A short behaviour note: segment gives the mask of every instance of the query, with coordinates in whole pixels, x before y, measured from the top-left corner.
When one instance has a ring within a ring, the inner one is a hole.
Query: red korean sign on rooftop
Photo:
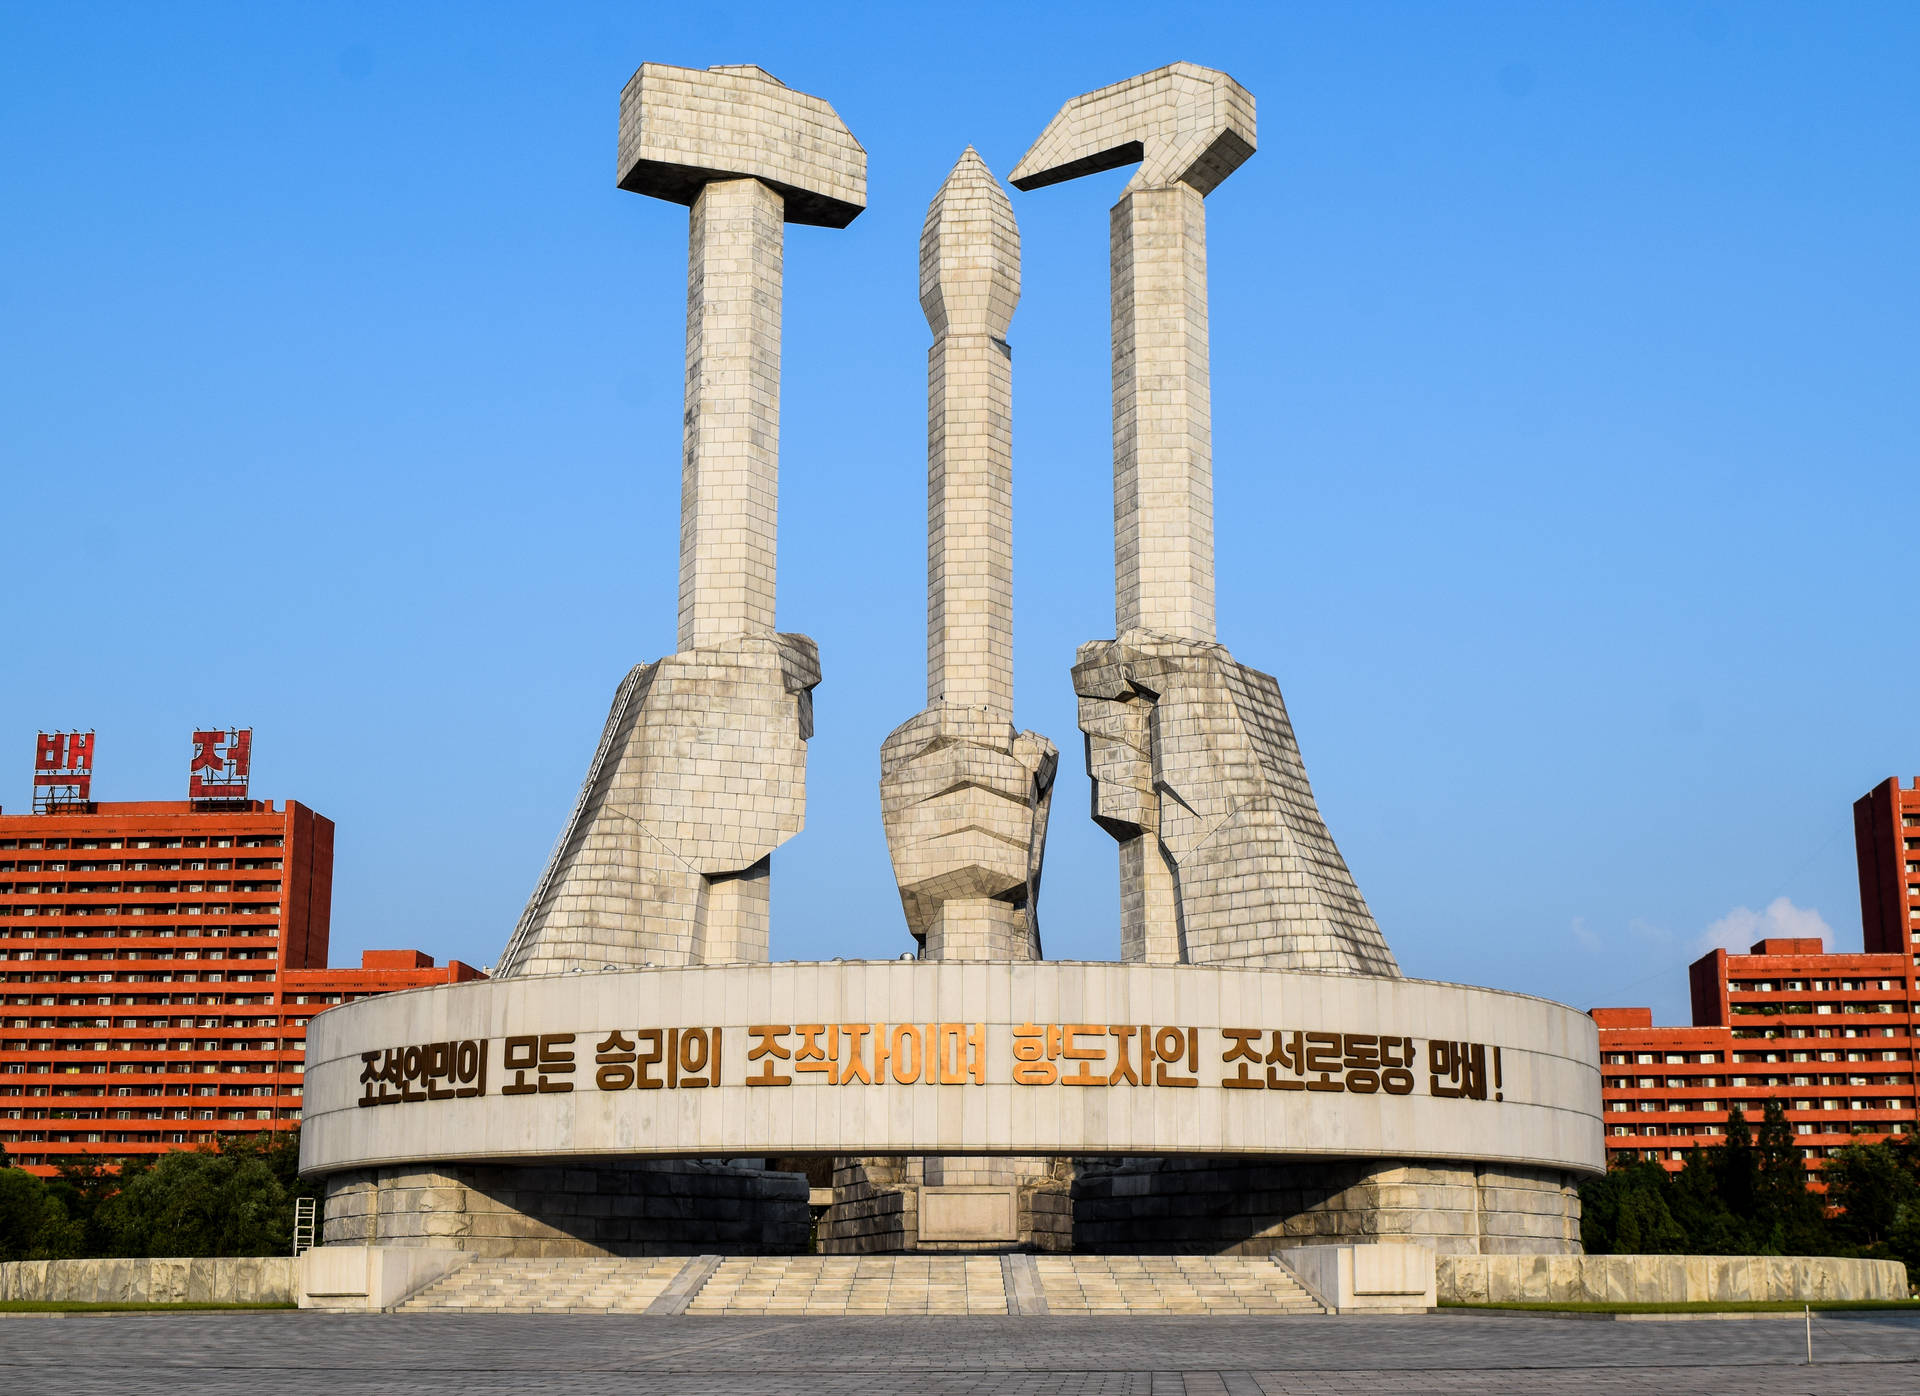
[[[91,797],[91,779],[95,732],[37,733],[34,769],[34,811],[38,813],[65,806],[88,803]]]
[[[193,800],[247,800],[250,775],[252,728],[199,730],[192,733],[193,752],[190,768],[189,797]]]

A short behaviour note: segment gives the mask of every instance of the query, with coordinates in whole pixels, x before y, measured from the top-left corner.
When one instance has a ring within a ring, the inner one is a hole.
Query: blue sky
[[[617,93],[639,62],[754,63],[833,103],[870,153],[870,209],[847,230],[788,232],[779,619],[822,649],[808,830],[775,856],[775,957],[893,955],[908,947],[877,815],[877,746],[923,702],[925,325],[916,301],[916,239],[928,198],[968,142],[1003,176],[1065,98],[1179,58],[1227,69],[1258,97],[1261,150],[1209,200],[1220,633],[1237,657],[1280,678],[1325,815],[1406,971],[1684,1017],[1684,964],[1712,939],[1811,928],[1859,944],[1849,803],[1886,775],[1918,773],[1915,494],[1920,8],[1886,4],[1193,6],[0,6],[0,575],[7,629],[0,684],[0,804],[24,808],[36,727],[96,727],[100,799],[177,798],[194,725],[254,725],[257,793],[300,799],[339,821],[334,961],[395,944],[489,963],[511,927],[567,810],[620,674],[673,648],[686,216],[612,185]],[[1106,214],[1125,172],[1014,197],[1027,257],[1015,342],[1018,717],[1064,749],[1040,916],[1051,956],[1117,956],[1114,846],[1090,821],[1068,670],[1077,643],[1112,634]]]

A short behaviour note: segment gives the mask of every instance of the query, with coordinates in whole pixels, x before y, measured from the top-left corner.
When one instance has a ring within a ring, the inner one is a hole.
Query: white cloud
[[[1711,923],[1696,941],[1692,953],[1695,958],[1720,948],[1739,954],[1747,953],[1753,943],[1765,938],[1824,938],[1831,951],[1833,932],[1816,909],[1797,907],[1788,897],[1780,896],[1759,912],[1744,906],[1738,907]]]

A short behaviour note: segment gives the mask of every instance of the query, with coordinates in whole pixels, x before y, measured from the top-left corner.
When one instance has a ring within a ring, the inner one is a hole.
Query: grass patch
[[[290,1302],[177,1302],[111,1301],[98,1302],[17,1300],[0,1302],[0,1313],[165,1312],[259,1310],[294,1310],[298,1306]]]
[[[1784,1315],[1800,1314],[1809,1307],[1816,1312],[1877,1311],[1906,1311],[1920,1314],[1920,1300],[1751,1301],[1643,1302],[1528,1302],[1472,1303],[1441,1300],[1440,1307],[1453,1309],[1628,1314],[1694,1313],[1776,1313]]]

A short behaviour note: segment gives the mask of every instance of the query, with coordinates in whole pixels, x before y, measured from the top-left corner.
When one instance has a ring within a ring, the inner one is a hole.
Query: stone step
[[[1127,1314],[1317,1314],[1325,1312],[1283,1264],[1265,1257],[1051,1256],[1001,1258],[996,1256],[788,1256],[719,1258],[476,1259],[402,1304],[406,1312],[455,1311],[642,1313],[654,1305],[684,1271],[678,1297],[698,1285],[683,1309],[693,1315],[1000,1315],[1043,1312],[1062,1315]],[[1019,1306],[1008,1302],[1017,1267],[1034,1298]]]
[[[655,1258],[504,1259],[479,1257],[400,1305],[407,1312],[483,1310],[487,1311],[644,1313],[688,1263],[686,1257]]]
[[[1033,1261],[1048,1314],[1320,1314],[1325,1310],[1284,1265],[1268,1257],[1040,1256]]]
[[[724,1260],[687,1309],[691,1315],[736,1315],[787,1313],[814,1315],[859,1314],[1007,1314],[1007,1306],[998,1257],[886,1257],[804,1256]]]

